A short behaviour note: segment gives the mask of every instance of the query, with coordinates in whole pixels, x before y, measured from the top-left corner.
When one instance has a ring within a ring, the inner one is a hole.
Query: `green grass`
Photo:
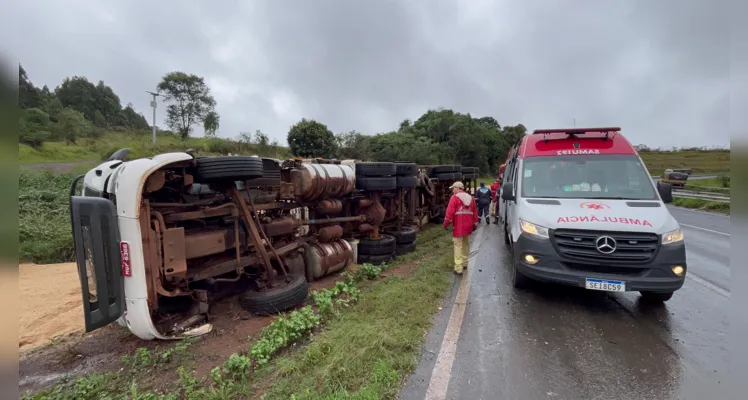
[[[290,156],[287,148],[280,146],[267,146],[263,147],[220,138],[189,138],[184,141],[173,135],[158,135],[155,148],[152,143],[152,137],[148,131],[125,131],[121,132],[109,132],[97,139],[81,139],[75,144],[68,144],[60,142],[46,142],[37,150],[23,144],[19,144],[19,163],[24,164],[32,164],[57,162],[99,161],[107,158],[115,151],[121,148],[131,148],[131,159],[151,156],[162,153],[192,149],[203,155],[216,155],[230,153],[253,154],[278,158],[286,158]]]
[[[420,237],[417,251],[397,262],[402,263],[436,253],[435,258],[420,262],[414,275],[409,277],[391,277],[374,282],[363,288],[358,305],[346,310],[305,348],[280,357],[255,378],[256,389],[267,389],[267,399],[395,399],[402,383],[417,365],[425,334],[432,325],[432,318],[451,281],[451,236],[436,228],[426,232]]]
[[[640,152],[641,157],[651,174],[656,176],[660,176],[664,173],[665,169],[690,168],[693,170],[693,174],[710,174],[730,171],[730,152],[726,150],[705,150],[701,151],[652,152]]]
[[[721,213],[726,214],[730,214],[730,203],[709,201],[701,199],[683,198],[675,197],[673,203],[675,205],[681,207],[706,211]]]
[[[248,374],[241,355],[234,355],[218,369],[214,369],[209,379],[202,380],[189,372],[193,363],[178,346],[157,351],[138,349],[133,355],[123,358],[123,371],[92,374],[63,382],[44,392],[24,395],[23,399],[52,400],[82,400],[103,398],[122,399],[159,400],[184,398],[192,400],[211,399],[222,400],[259,398],[259,393],[264,393],[264,399],[395,399],[405,379],[417,365],[426,333],[430,328],[439,303],[451,285],[451,236],[442,229],[434,227],[424,231],[418,238],[418,246],[415,252],[399,258],[390,268],[408,264],[416,266],[412,274],[381,277],[371,276],[358,283],[358,301],[350,307],[343,307],[311,338],[303,339],[275,356],[268,365]],[[160,385],[157,393],[137,389],[148,387],[154,371],[170,371],[178,369],[178,377],[172,384]],[[246,349],[237,349],[238,354],[248,354],[249,342]]]
[[[19,178],[19,255],[22,262],[50,263],[72,261],[74,257],[74,248],[69,216],[69,188],[75,174],[56,174],[46,171],[41,172],[33,171],[22,171]]]

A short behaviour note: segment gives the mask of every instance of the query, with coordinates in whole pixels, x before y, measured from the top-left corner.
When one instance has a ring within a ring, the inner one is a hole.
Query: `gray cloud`
[[[138,111],[150,116],[147,93],[167,71],[178,70],[205,76],[215,95],[222,124],[219,135],[232,137],[243,131],[261,130],[283,143],[289,127],[302,117],[319,119],[336,132],[352,130],[374,133],[394,129],[405,118],[417,119],[427,108],[446,107],[480,116],[492,115],[502,124],[524,123],[529,129],[578,125],[621,125],[632,142],[667,147],[674,145],[727,145],[729,141],[729,49],[727,8],[713,2],[693,0],[629,1],[451,1],[447,0],[313,1],[270,0],[210,2],[147,1],[99,2],[93,0],[17,2],[5,7],[3,28],[4,48],[23,64],[35,84],[53,87],[68,75],[81,75],[110,84],[125,103],[132,102]]]

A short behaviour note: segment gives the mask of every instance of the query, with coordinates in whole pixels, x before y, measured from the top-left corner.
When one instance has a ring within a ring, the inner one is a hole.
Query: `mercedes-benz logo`
[[[599,252],[605,254],[609,254],[613,253],[616,249],[617,243],[612,237],[608,236],[602,236],[597,238],[595,242],[596,247]]]

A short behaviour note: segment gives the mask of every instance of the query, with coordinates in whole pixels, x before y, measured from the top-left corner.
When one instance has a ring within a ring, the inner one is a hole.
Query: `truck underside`
[[[210,319],[211,305],[217,300],[238,294],[239,304],[247,311],[258,314],[273,314],[302,304],[308,293],[307,283],[343,269],[355,262],[384,262],[414,249],[416,233],[423,224],[442,218],[450,195],[448,187],[454,181],[464,179],[473,184],[478,171],[457,166],[420,166],[410,163],[362,163],[316,160],[311,161],[262,159],[255,157],[231,156],[200,158],[169,164],[144,177],[137,218],[142,244],[148,304],[153,324],[162,336],[174,336]],[[84,261],[78,267],[88,270],[83,288],[95,287],[90,269],[98,267]],[[108,198],[116,203],[118,197],[135,195],[117,191]]]

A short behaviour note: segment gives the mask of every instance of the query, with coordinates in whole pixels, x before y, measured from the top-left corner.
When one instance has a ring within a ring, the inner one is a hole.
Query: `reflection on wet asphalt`
[[[639,293],[612,294],[553,285],[535,284],[530,290],[515,290],[509,284],[508,251],[504,245],[497,225],[483,226],[478,233],[480,245],[471,265],[470,291],[446,395],[439,398],[456,399],[688,399],[721,398],[728,365],[726,335],[728,327],[727,310],[729,297],[729,236],[693,229],[686,230],[690,275],[694,274],[666,305],[656,306],[639,303]],[[442,312],[428,336],[424,355],[418,368],[401,393],[403,399],[423,399],[435,364],[451,307],[446,307]],[[698,223],[699,216],[688,221],[688,211],[674,210],[673,215],[682,223]],[[729,233],[729,217],[723,226],[712,226],[708,229]]]

